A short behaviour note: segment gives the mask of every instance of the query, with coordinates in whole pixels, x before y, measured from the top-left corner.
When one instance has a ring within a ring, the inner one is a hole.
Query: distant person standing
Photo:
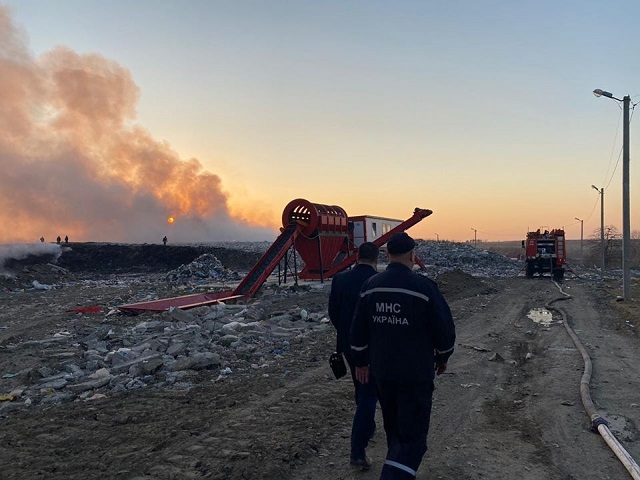
[[[61,242],[61,237],[59,236],[57,236],[56,240],[57,244],[60,244]]]
[[[68,243],[69,237],[67,236],[65,236],[64,241],[66,243]]]
[[[387,243],[389,264],[386,270],[368,279],[363,286],[351,329],[351,347],[356,366],[356,378],[364,384],[375,381],[382,411],[388,449],[380,480],[414,480],[426,450],[434,386],[434,372],[439,375],[445,372],[448,359],[453,352],[455,341],[455,328],[449,307],[434,281],[413,272],[415,241],[404,232],[392,236]]]
[[[168,241],[167,236],[164,236],[162,240],[164,245],[166,246],[167,242]]]
[[[40,240],[43,244],[45,240],[43,236],[41,236],[40,239]]]
[[[350,369],[355,389],[355,395],[356,409],[353,420],[351,436],[351,448],[350,461],[351,465],[365,469],[371,468],[372,462],[366,455],[366,448],[376,429],[375,420],[375,414],[377,399],[375,384],[371,382],[364,384],[357,381],[355,374],[355,365],[352,358],[349,337],[353,315],[363,283],[369,278],[377,273],[378,247],[370,242],[365,242],[358,248],[357,263],[353,269],[340,273],[333,278],[331,286],[328,309],[329,317],[337,332],[337,353],[345,356]]]

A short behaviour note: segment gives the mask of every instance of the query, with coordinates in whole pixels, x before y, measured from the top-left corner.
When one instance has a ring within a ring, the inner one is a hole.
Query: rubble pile
[[[517,276],[523,268],[523,262],[511,259],[496,253],[476,248],[471,244],[463,243],[428,241],[418,240],[416,247],[416,256],[422,260],[426,267],[426,274],[433,278],[452,270],[460,270],[468,274],[479,277],[504,277]]]
[[[257,253],[261,254],[265,252],[272,244],[272,242],[264,241],[258,242],[212,242],[205,245],[210,246],[233,250],[241,251],[249,253]]]
[[[1,326],[8,334],[0,345],[0,353],[8,353],[4,358],[29,359],[29,364],[7,361],[1,373],[0,420],[14,411],[35,406],[96,399],[140,388],[178,389],[187,390],[204,382],[232,381],[245,375],[260,373],[268,376],[269,367],[284,355],[294,355],[313,334],[330,328],[326,313],[327,292],[330,282],[291,288],[266,283],[258,296],[239,304],[204,306],[184,311],[177,308],[133,318],[113,309],[92,306],[76,308],[65,323],[47,329],[45,334],[27,339],[11,335],[11,323]],[[443,290],[453,296],[460,294],[459,290],[483,292],[484,287],[478,278],[514,276],[521,272],[521,263],[467,244],[421,241],[417,243],[417,254],[426,265],[426,274],[442,283]],[[101,288],[114,282],[127,288],[126,297],[157,298],[161,286],[149,275],[128,277],[120,275],[79,282],[70,278],[66,270],[48,263],[43,265],[30,265],[28,278],[39,282],[21,291],[47,290],[48,282],[55,283],[54,288],[62,297],[67,287]],[[231,265],[241,269],[241,275],[226,268],[216,255],[205,253],[163,275],[169,284],[180,286],[241,280],[246,271],[243,263]],[[245,245],[248,251],[224,253],[230,259],[262,254],[270,245],[267,241]],[[125,300],[113,297],[101,305],[122,305]],[[380,269],[384,268],[386,256],[382,253]],[[57,278],[44,276],[52,270]],[[239,249],[241,244],[234,244],[228,248]],[[110,250],[105,258],[114,258]]]
[[[73,274],[67,270],[51,263],[36,264],[26,265],[12,272],[7,270],[0,271],[0,292],[11,292],[22,291],[25,289],[48,289],[60,287],[62,283],[75,281]]]
[[[272,306],[279,297],[305,295],[309,292],[272,286],[269,293],[246,304],[205,306],[186,311],[174,309],[149,316],[143,321],[123,324],[122,317],[115,310],[106,314],[104,320],[95,326],[83,320],[83,315],[67,330],[57,332],[49,338],[1,345],[5,353],[19,355],[22,349],[38,348],[42,366],[2,374],[3,386],[11,384],[10,391],[3,392],[6,401],[0,402],[0,419],[14,411],[33,406],[102,398],[111,394],[145,387],[187,390],[203,381],[224,381],[228,378],[267,367],[289,351],[293,341],[303,339],[311,333],[330,328],[324,303],[318,303],[314,313],[297,307],[268,316],[265,311],[279,311]],[[290,304],[302,303],[290,298]]]
[[[185,265],[184,264],[166,274],[166,278],[169,282],[176,283],[190,283],[207,280],[219,281],[238,280],[242,279],[241,275],[223,266],[222,262],[218,258],[212,254],[203,254],[190,263]]]

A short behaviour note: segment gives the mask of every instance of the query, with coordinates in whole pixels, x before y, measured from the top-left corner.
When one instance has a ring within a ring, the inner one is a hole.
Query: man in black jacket
[[[366,469],[371,468],[371,461],[366,455],[365,450],[375,431],[375,413],[377,401],[375,386],[372,382],[364,384],[357,381],[355,375],[355,366],[352,359],[349,337],[353,315],[359,296],[361,287],[366,280],[377,273],[378,247],[370,242],[365,242],[358,248],[358,261],[354,268],[336,275],[332,281],[328,310],[330,319],[337,331],[337,352],[344,355],[349,366],[355,390],[356,409],[352,426],[350,463],[355,467]]]
[[[449,307],[435,283],[426,277],[413,272],[415,241],[404,232],[392,236],[386,244],[390,263],[386,270],[368,279],[363,286],[352,325],[351,336],[351,348],[356,367],[356,379],[364,384],[376,382],[387,437],[388,453],[381,473],[380,480],[414,480],[426,449],[434,386],[434,373],[440,375],[446,370],[448,359],[453,352],[455,341],[455,328]]]

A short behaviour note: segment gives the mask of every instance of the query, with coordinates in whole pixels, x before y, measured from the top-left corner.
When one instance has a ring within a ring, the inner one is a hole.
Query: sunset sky
[[[285,205],[294,198],[343,207],[349,215],[372,215],[405,219],[419,206],[435,213],[409,231],[417,238],[464,241],[475,238],[492,241],[520,240],[528,229],[565,227],[569,239],[580,239],[580,217],[587,238],[600,226],[600,196],[591,186],[605,187],[605,222],[622,230],[622,109],[615,100],[593,97],[595,87],[640,102],[640,4],[636,1],[372,1],[58,0],[0,0],[0,158],[5,172],[0,180],[0,242],[28,241],[60,235],[87,241],[159,241],[165,234],[172,241],[273,240]],[[640,148],[639,120],[631,116],[631,230],[640,230],[640,170],[636,162]]]

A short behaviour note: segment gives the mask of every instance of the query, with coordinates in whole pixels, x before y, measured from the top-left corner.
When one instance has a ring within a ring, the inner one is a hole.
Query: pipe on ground
[[[569,294],[565,293],[557,282],[553,282],[564,296],[547,302],[545,308],[556,311],[562,316],[564,326],[576,347],[582,355],[585,367],[580,384],[580,392],[583,405],[591,421],[591,427],[593,431],[597,431],[630,474],[634,480],[640,480],[640,468],[636,462],[615,437],[610,430],[607,421],[599,415],[591,398],[590,389],[590,383],[592,372],[592,363],[589,355],[577,336],[568,324],[566,313],[561,309],[551,306],[557,301],[566,300],[572,298]]]

